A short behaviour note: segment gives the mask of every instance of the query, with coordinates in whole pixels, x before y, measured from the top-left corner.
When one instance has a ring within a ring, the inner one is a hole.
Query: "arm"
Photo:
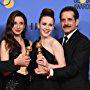
[[[14,66],[14,61],[9,60],[9,48],[7,51],[5,46],[6,44],[4,39],[1,43],[1,45],[0,50],[1,48],[0,52],[1,50],[0,57],[1,55],[0,62],[0,72],[4,72],[9,71],[11,72],[17,70],[19,67]]]
[[[10,72],[17,71],[20,67],[19,66],[15,66],[13,61],[9,61],[11,60],[7,61],[0,61],[0,72],[2,73],[6,72]]]
[[[47,73],[49,69],[60,68],[65,66],[66,64],[65,63],[64,52],[62,47],[60,43],[54,39],[53,38],[53,42],[51,46],[52,48],[53,53],[55,56],[57,63],[58,64],[54,64],[48,63],[45,57],[41,55],[40,54],[38,60],[37,58],[37,63],[46,67],[45,70],[45,72],[41,72],[37,69],[35,69],[39,71],[39,73]]]
[[[83,42],[85,41],[80,41],[75,45],[77,46],[73,45],[77,48],[74,49],[74,53],[73,51],[71,58],[72,57],[70,61],[71,61],[70,64],[65,67],[56,69],[54,69],[54,76],[56,76],[60,78],[62,77],[63,78],[71,78],[78,74],[79,72],[79,71],[83,70],[83,67],[84,69],[86,64],[86,68],[88,66],[89,62],[90,48],[90,42],[85,42],[87,41]],[[68,54],[69,56],[69,53]]]
[[[55,56],[55,58],[57,62],[58,63],[54,65],[54,64],[47,63],[49,64],[47,65],[49,69],[54,68],[60,68],[66,66],[64,54],[64,52],[63,48],[59,42],[54,39],[52,46],[53,52]]]
[[[3,72],[1,73],[6,72],[11,72],[16,71],[21,68],[19,67],[22,66],[28,66],[28,65],[30,61],[29,59],[31,59],[26,55],[20,54],[17,58],[13,60],[9,60],[9,49],[6,49],[6,44],[4,39],[1,43],[1,55],[0,68],[0,72]]]

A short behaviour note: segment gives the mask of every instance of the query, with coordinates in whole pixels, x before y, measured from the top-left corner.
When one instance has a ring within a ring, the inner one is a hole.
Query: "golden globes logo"
[[[4,0],[2,3],[0,0],[0,5],[2,5],[7,8],[12,8],[14,5],[14,0]]]
[[[90,9],[90,0],[74,0],[74,7],[77,9]]]
[[[85,3],[87,1],[85,0],[80,0],[81,3]]]

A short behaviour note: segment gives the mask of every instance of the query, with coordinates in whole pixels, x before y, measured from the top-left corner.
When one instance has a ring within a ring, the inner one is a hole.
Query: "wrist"
[[[49,71],[51,68],[49,62],[46,66],[48,69]]]
[[[14,65],[19,65],[17,63],[17,59],[14,59]]]

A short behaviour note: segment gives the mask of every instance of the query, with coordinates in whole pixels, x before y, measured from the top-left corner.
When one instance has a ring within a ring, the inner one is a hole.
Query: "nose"
[[[64,24],[67,25],[68,24],[68,20],[65,20]]]
[[[17,28],[20,28],[20,25],[18,23]]]
[[[46,30],[50,29],[49,28],[48,24],[46,27]]]

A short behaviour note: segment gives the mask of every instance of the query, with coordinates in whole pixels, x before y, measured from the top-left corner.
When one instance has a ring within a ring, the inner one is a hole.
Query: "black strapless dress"
[[[18,71],[15,71],[9,70],[12,71],[11,74],[10,74],[7,76],[3,76],[2,79],[1,89],[0,90],[28,90],[30,85],[29,76],[30,75],[23,75],[16,72]],[[13,50],[9,53],[10,58],[9,56],[9,60],[13,61],[14,59],[18,57],[21,52],[21,47],[19,46],[14,45],[14,46]],[[30,45],[28,40],[24,39],[26,40],[24,40],[25,46],[29,46]],[[11,67],[11,69],[12,69],[12,68]]]
[[[32,51],[30,66],[29,64],[28,70],[29,70],[32,77],[30,86],[30,90],[60,90],[60,88],[56,78],[53,78],[47,79],[47,76],[43,75],[36,75],[34,72],[34,70],[37,66],[36,60],[37,58],[37,53],[36,42],[35,42],[32,47],[33,49],[33,53]],[[43,47],[41,48],[42,52],[42,53],[48,61],[48,62],[52,64],[56,64],[57,63],[55,59],[55,56],[52,54],[47,50]]]

